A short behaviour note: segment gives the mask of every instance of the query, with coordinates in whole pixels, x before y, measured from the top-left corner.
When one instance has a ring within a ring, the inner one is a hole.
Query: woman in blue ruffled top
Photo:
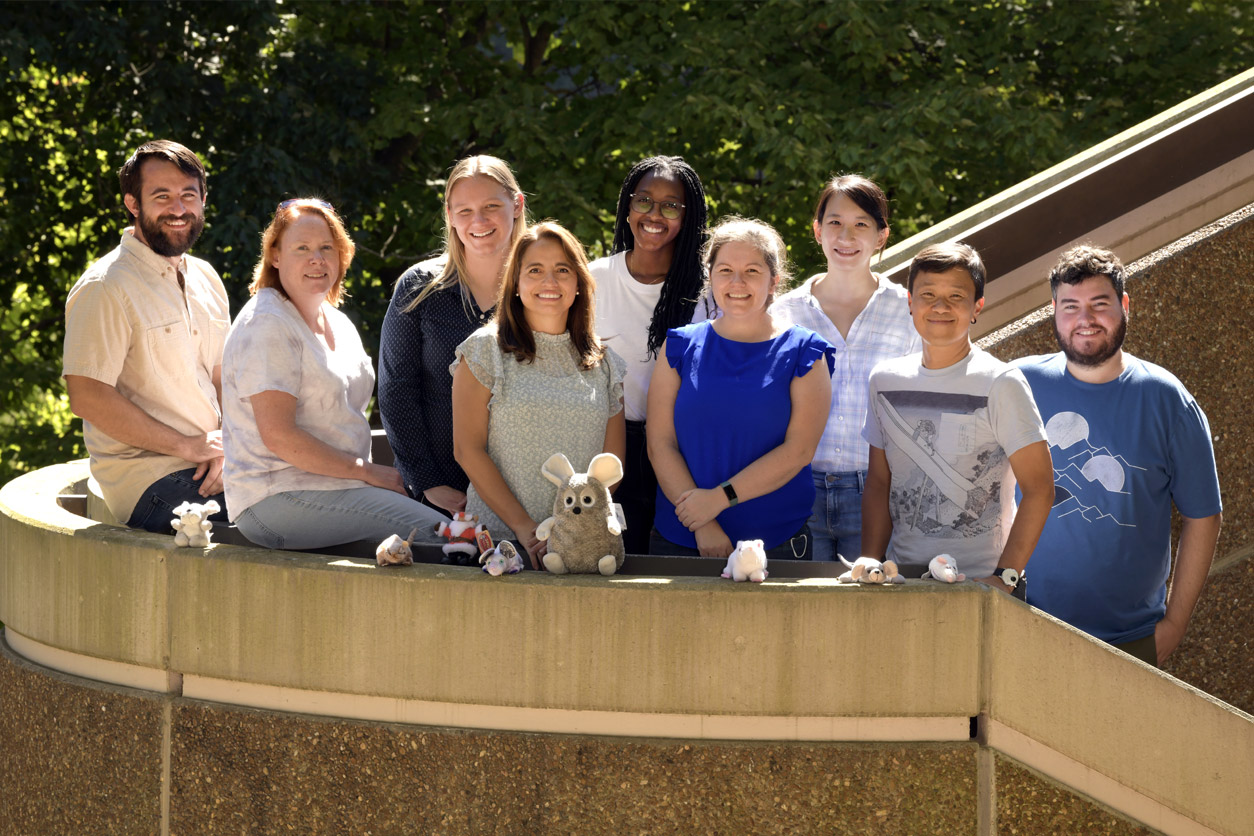
[[[826,340],[806,328],[776,321],[768,311],[777,287],[788,278],[784,243],[776,231],[761,221],[735,217],[724,219],[713,229],[704,250],[709,292],[722,315],[716,319],[670,330],[662,351],[667,361],[656,364],[648,393],[648,450],[660,484],[650,553],[726,558],[739,540],[762,539],[769,558],[810,559],[811,546],[807,523],[815,494],[809,467],[829,413],[834,349]]]

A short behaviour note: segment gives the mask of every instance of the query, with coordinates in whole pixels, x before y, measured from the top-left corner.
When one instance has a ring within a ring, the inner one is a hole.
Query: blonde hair
[[[595,368],[603,358],[605,349],[595,334],[595,281],[589,271],[584,247],[573,234],[556,222],[545,221],[529,228],[518,238],[509,256],[497,298],[495,317],[498,345],[503,352],[512,353],[518,362],[532,362],[536,356],[535,339],[525,315],[525,308],[517,293],[524,255],[528,247],[541,240],[552,240],[559,244],[574,268],[578,292],[567,314],[567,329],[581,367],[587,369]]]
[[[736,242],[749,244],[759,251],[776,282],[771,291],[769,299],[773,301],[775,288],[781,283],[787,283],[791,277],[791,270],[787,260],[787,250],[782,238],[772,226],[760,220],[732,215],[722,219],[713,227],[702,251],[702,260],[707,274],[702,296],[713,299],[710,287],[710,274],[719,249],[725,244]]]
[[[478,155],[464,158],[455,164],[447,177],[444,190],[444,248],[445,264],[440,276],[425,286],[403,310],[410,313],[430,294],[460,281],[464,286],[467,269],[464,245],[458,237],[450,218],[450,200],[454,187],[460,182],[476,176],[485,176],[496,182],[507,194],[511,200],[516,200],[523,194],[512,171],[506,162],[492,155]],[[525,208],[514,221],[510,242],[514,245],[527,227]]]
[[[329,228],[339,261],[339,275],[327,295],[327,301],[335,307],[340,305],[344,297],[343,282],[355,254],[355,244],[348,235],[340,216],[329,203],[317,198],[301,198],[283,202],[272,220],[263,233],[261,255],[255,268],[249,290],[250,295],[255,295],[262,288],[268,287],[276,289],[286,299],[288,295],[282,286],[277,268],[271,262],[272,251],[277,248],[284,233],[302,215],[309,214],[321,217]]]

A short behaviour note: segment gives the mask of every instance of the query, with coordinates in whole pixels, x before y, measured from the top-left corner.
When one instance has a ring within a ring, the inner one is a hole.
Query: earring
[[[971,320],[971,324],[976,324],[977,321],[975,317],[974,316]]]

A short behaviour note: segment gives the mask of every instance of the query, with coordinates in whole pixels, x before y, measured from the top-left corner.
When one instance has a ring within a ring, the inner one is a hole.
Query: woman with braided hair
[[[624,479],[614,496],[622,504],[626,518],[625,545],[628,553],[646,554],[655,509],[657,481],[648,458],[645,429],[648,386],[658,354],[669,329],[708,319],[711,309],[700,297],[705,277],[700,255],[707,224],[705,193],[698,175],[682,157],[652,156],[637,163],[626,176],[619,195],[612,255],[593,261],[588,267],[596,282],[596,329],[602,340],[627,361],[628,370],[624,384],[627,441]]]

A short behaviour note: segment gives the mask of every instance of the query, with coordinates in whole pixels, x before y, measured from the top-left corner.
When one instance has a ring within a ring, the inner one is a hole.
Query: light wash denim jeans
[[[215,523],[224,523],[228,520],[224,493],[203,497],[197,492],[205,477],[198,480],[193,478],[196,468],[188,468],[167,475],[151,484],[139,498],[127,523],[129,527],[138,528],[157,533],[173,534],[172,521],[176,518],[173,509],[185,502],[202,504],[211,500],[218,502],[220,511],[208,518]]]
[[[861,556],[861,507],[867,471],[856,471],[837,473],[826,473],[814,470],[815,499],[809,525],[813,541],[813,561],[835,561],[838,553],[851,562]]]
[[[393,533],[405,538],[414,527],[418,529],[414,543],[441,543],[445,540],[434,533],[435,526],[449,519],[437,511],[398,493],[371,486],[339,490],[309,490],[280,493],[254,504],[237,516],[236,526],[252,543],[269,548],[304,550],[318,548],[360,540],[382,541]]]

